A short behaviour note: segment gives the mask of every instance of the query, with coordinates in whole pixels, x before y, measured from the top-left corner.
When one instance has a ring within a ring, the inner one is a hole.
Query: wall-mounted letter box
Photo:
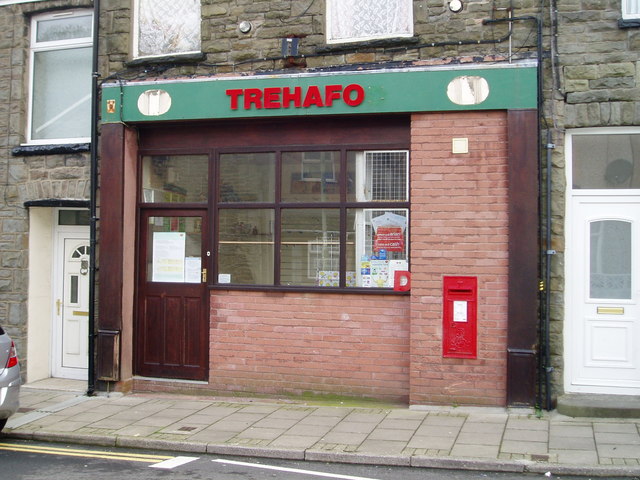
[[[457,358],[477,358],[477,277],[444,276],[443,281],[443,356]]]

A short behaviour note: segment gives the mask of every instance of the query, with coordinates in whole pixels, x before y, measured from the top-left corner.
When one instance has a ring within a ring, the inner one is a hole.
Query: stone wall
[[[545,81],[545,120],[552,133],[552,142],[555,146],[552,155],[552,230],[553,234],[552,247],[558,253],[552,256],[551,307],[551,326],[550,330],[553,373],[553,396],[563,394],[563,353],[564,291],[565,275],[564,271],[565,231],[564,223],[566,182],[565,159],[565,130],[570,128],[632,126],[640,125],[640,86],[637,81],[640,61],[640,28],[628,25],[624,29],[618,24],[621,17],[620,2],[603,0],[554,2],[552,10],[557,13],[547,19],[547,23],[557,25],[557,50],[547,62]],[[547,142],[543,135],[542,143]],[[554,69],[550,69],[552,60]]]
[[[64,154],[50,154],[46,147],[34,152],[23,146],[26,140],[28,99],[30,15],[60,8],[85,7],[91,8],[91,2],[84,0],[57,0],[0,6],[0,140],[0,322],[15,340],[24,373],[26,365],[27,318],[29,219],[29,212],[24,203],[30,201],[60,199],[87,200],[89,196],[89,155],[85,152],[74,151]]]
[[[526,16],[537,12],[537,4],[525,0],[512,2],[505,0],[466,2],[464,12],[457,14],[450,12],[445,1],[414,1],[414,37],[332,45],[325,44],[325,0],[286,1],[250,0],[202,0],[202,56],[191,60],[189,65],[177,57],[171,62],[157,60],[142,62],[133,59],[131,53],[131,2],[127,0],[102,0],[101,46],[103,54],[101,60],[101,73],[105,76],[117,74],[123,77],[168,76],[180,74],[208,75],[225,73],[288,69],[338,67],[423,61],[430,63],[466,62],[503,59],[512,53],[515,59],[535,55],[535,25],[530,21],[513,22],[511,50],[506,38],[509,29],[508,22],[484,25],[482,19],[505,19],[508,15],[507,6],[514,5],[513,16]],[[282,38],[299,37],[299,55],[292,63],[283,59],[281,50]],[[242,34],[237,26],[244,21],[251,22],[252,28],[247,34]],[[152,64],[162,64],[161,69],[153,68]]]

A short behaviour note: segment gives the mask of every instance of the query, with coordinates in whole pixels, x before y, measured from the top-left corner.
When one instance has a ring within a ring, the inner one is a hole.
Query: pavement
[[[111,447],[137,448],[178,452],[362,464],[537,473],[545,475],[581,475],[610,478],[615,477],[640,478],[640,418],[573,418],[553,412],[538,412],[528,409],[445,407],[383,407],[309,404],[300,402],[254,399],[231,399],[214,397],[175,395],[164,393],[101,394],[89,397],[80,389],[39,382],[21,388],[21,410],[10,418],[1,437],[9,438]]]

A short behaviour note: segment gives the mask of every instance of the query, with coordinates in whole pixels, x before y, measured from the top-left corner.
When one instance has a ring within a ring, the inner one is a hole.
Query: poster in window
[[[401,227],[390,226],[388,227],[380,227],[376,230],[374,238],[374,250],[377,251],[384,249],[388,252],[403,252],[405,249],[404,233]]]
[[[185,257],[186,235],[184,232],[153,232],[152,282],[176,282],[183,283],[185,278]]]
[[[374,228],[374,251],[386,250],[388,252],[403,252],[405,249],[405,239],[404,235],[407,220],[406,217],[389,212],[387,212],[372,219],[372,224]]]

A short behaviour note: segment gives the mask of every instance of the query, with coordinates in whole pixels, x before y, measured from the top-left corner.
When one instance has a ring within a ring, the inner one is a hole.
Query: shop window
[[[208,179],[209,157],[205,155],[155,155],[142,157],[142,195],[141,202],[146,203],[205,203],[208,198]]]
[[[413,0],[354,0],[346,2],[342,0],[327,0],[326,8],[327,38],[327,43],[353,42],[398,37],[409,37],[413,35]]]
[[[622,18],[626,20],[627,19],[640,19],[640,0],[622,0]]]
[[[217,284],[295,287],[372,288],[393,288],[394,270],[408,270],[408,151],[332,151],[287,151],[253,154],[225,154],[220,156],[220,172],[218,184],[218,233]]]
[[[134,0],[134,57],[136,58],[199,53],[201,49],[201,7],[200,0]]]
[[[91,123],[91,73],[92,51],[92,12],[87,10],[74,10],[34,16],[31,25],[31,71],[28,142],[41,144],[89,142]]]

